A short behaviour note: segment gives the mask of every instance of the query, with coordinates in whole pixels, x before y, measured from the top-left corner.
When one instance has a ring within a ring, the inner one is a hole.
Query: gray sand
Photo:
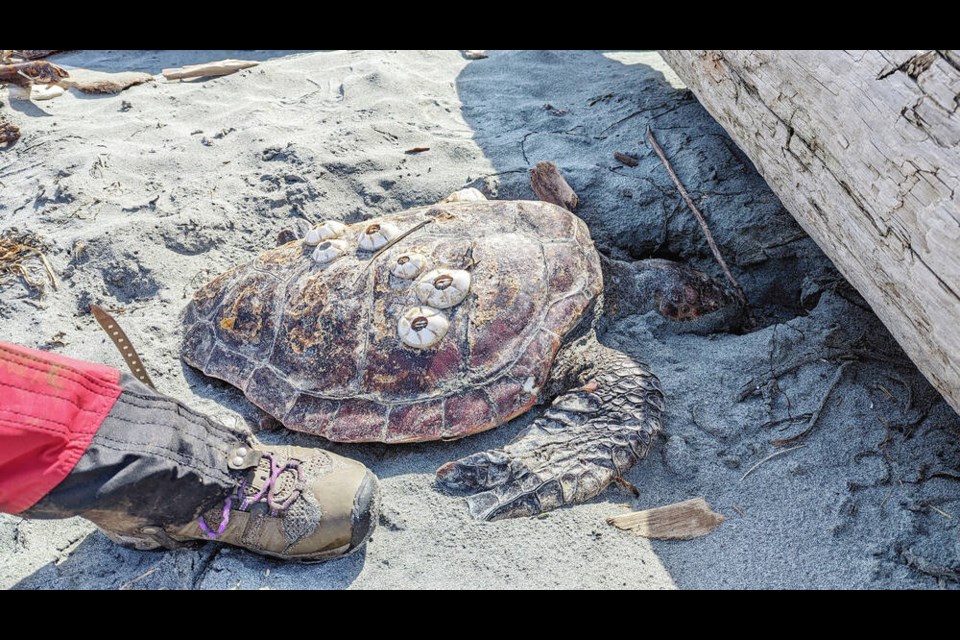
[[[353,221],[436,200],[468,184],[496,198],[532,198],[525,171],[538,160],[554,160],[581,198],[580,210],[602,252],[624,258],[655,256],[685,260],[720,276],[698,227],[643,137],[649,124],[712,225],[717,240],[755,305],[760,328],[745,335],[684,332],[654,314],[630,316],[609,326],[602,340],[649,362],[663,382],[667,399],[666,437],[626,477],[641,491],[638,499],[614,487],[591,502],[528,519],[481,524],[468,518],[460,498],[435,491],[431,476],[440,463],[508,441],[531,417],[459,442],[329,447],[366,463],[383,479],[385,515],[364,553],[313,566],[284,565],[217,544],[171,553],[139,553],[116,547],[86,521],[31,522],[0,515],[0,586],[7,588],[787,588],[956,588],[960,579],[960,420],[909,363],[866,305],[786,212],[744,156],[653,53],[493,53],[489,59],[469,62],[456,52],[365,52],[301,53],[261,52],[82,52],[57,56],[56,63],[105,70],[146,70],[227,57],[258,58],[261,66],[224,78],[188,83],[151,83],[108,98],[68,94],[47,103],[2,103],[0,116],[22,127],[22,141],[0,154],[0,231],[13,227],[40,235],[62,286],[41,296],[16,279],[0,282],[3,339],[122,367],[121,360],[85,310],[91,301],[113,307],[161,389],[241,429],[267,422],[235,390],[192,371],[178,359],[178,313],[194,290],[217,273],[273,245],[278,233],[304,219],[336,218]],[[683,542],[651,542],[608,527],[605,517],[702,495],[728,520],[705,539]],[[822,403],[819,419],[797,448],[752,467],[779,450],[769,440],[799,434]],[[260,432],[265,441],[319,444],[317,439],[280,430]],[[640,165],[626,168],[611,158],[614,150],[635,154]],[[405,155],[411,147],[430,147],[424,154]]]

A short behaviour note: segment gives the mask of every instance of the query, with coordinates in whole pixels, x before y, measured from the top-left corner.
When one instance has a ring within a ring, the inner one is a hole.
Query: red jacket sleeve
[[[17,513],[32,506],[55,487],[70,473],[89,445],[94,435],[120,395],[119,372],[111,367],[77,360],[0,341],[0,512]]]

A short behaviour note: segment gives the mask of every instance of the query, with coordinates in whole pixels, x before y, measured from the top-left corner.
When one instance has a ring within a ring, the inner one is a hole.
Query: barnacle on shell
[[[328,263],[344,255],[350,250],[350,246],[346,241],[337,239],[323,241],[317,245],[312,254],[312,259],[319,263]]]
[[[388,223],[373,223],[366,226],[360,234],[359,243],[360,249],[369,251],[373,251],[381,248],[398,235],[399,231],[395,225]]]
[[[471,276],[469,272],[464,270],[442,268],[433,270],[423,275],[416,283],[415,290],[419,300],[426,305],[440,309],[450,308],[464,300],[469,290],[471,282]]]
[[[343,223],[333,220],[323,222],[305,233],[304,243],[310,246],[315,246],[324,241],[339,237],[347,227]]]
[[[391,273],[400,278],[409,280],[418,276],[427,267],[427,258],[421,254],[413,252],[407,252],[399,255],[392,263],[390,267]]]
[[[449,322],[442,312],[436,309],[424,306],[418,306],[407,310],[401,317],[398,323],[398,335],[403,343],[413,348],[428,348],[438,343],[449,330]]]
[[[463,202],[470,201],[485,201],[487,199],[483,193],[473,187],[459,190],[451,194],[442,200],[441,203]]]

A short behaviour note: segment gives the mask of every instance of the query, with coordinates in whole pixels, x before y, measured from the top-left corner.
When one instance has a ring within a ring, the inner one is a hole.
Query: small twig
[[[661,147],[654,136],[652,129],[648,126],[646,136],[649,143],[661,160],[685,202],[697,219],[702,228],[711,251],[723,270],[727,278],[733,286],[745,308],[750,309],[744,290],[734,276],[720,253],[706,220],[691,198],[679,179]]]
[[[158,571],[160,567],[160,563],[159,562],[143,573],[127,581],[120,585],[119,590],[130,590],[134,584]]]
[[[731,508],[742,517],[745,517],[745,512],[739,505],[735,504],[731,504]]]
[[[787,438],[770,440],[770,444],[776,446],[783,446],[795,442],[809,434],[815,427],[822,412],[833,390],[839,382],[842,377],[845,370],[852,363],[849,361],[844,361],[838,368],[826,391],[823,395],[816,409],[812,415],[806,427],[800,432]]]
[[[927,505],[928,507],[944,517],[948,519],[953,519],[952,515],[932,505]]]
[[[430,150],[430,147],[414,147],[404,151],[405,154],[416,154],[428,151]]]
[[[54,290],[58,290],[58,283],[53,269],[46,257],[44,253],[38,250],[35,250],[37,254],[40,258],[49,278],[51,285]]]
[[[881,502],[879,506],[881,510],[882,510],[885,504],[889,499],[892,495],[895,489],[896,488],[891,488]]]
[[[786,423],[790,423],[805,420],[809,420],[812,414],[806,413],[807,414],[802,414],[769,421],[761,425],[761,429],[767,429]]]
[[[806,444],[801,444],[793,447],[777,451],[769,455],[755,464],[743,474],[743,475],[740,479],[741,482],[760,466],[766,462],[774,458],[800,448],[806,447]]]

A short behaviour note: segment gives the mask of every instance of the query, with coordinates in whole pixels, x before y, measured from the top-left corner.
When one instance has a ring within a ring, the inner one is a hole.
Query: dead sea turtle
[[[330,220],[310,230],[304,237],[265,252],[250,263],[233,268],[198,290],[185,312],[182,356],[191,366],[242,389],[246,397],[289,428],[345,442],[375,441],[395,443],[458,438],[501,425],[545,400],[553,403],[508,445],[448,463],[436,472],[441,485],[475,493],[467,498],[470,514],[481,519],[529,515],[594,497],[646,455],[661,428],[664,393],[649,367],[598,341],[595,332],[607,281],[607,297],[621,314],[655,307],[671,318],[686,319],[717,310],[733,298],[708,276],[664,259],[629,263],[601,259],[582,220],[562,207],[538,201],[489,201],[473,189],[459,192],[443,202],[349,225]]]

